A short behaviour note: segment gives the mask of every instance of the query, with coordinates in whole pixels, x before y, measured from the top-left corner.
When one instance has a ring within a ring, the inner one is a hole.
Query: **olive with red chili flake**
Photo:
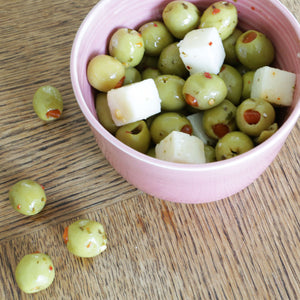
[[[155,117],[151,124],[150,128],[150,132],[152,139],[155,144],[157,144],[169,134],[173,131],[177,131],[182,132],[189,134],[192,134],[192,126],[189,120],[183,115],[179,113],[175,112],[164,112],[166,113],[162,113]]]
[[[252,140],[249,136],[242,132],[238,131],[234,131],[227,134],[218,141],[216,146],[215,148],[215,152],[217,161],[224,160],[237,156],[250,150],[254,148],[254,144]]]
[[[164,23],[175,38],[182,39],[186,33],[194,29],[196,29],[199,24],[200,18],[200,12],[198,8],[194,4],[187,1],[181,1],[177,0],[171,2],[166,5],[163,11],[162,16]]]
[[[222,102],[225,98],[228,91],[224,80],[217,75],[209,73],[196,73],[188,77],[183,87],[183,93],[185,97],[187,104],[198,110],[204,110],[209,109],[216,106]]]
[[[224,1],[219,1],[210,5],[203,13],[200,20],[200,24],[199,28],[205,28],[214,27],[217,29],[220,36],[223,41],[232,34],[238,23],[238,15],[237,10],[234,4]]]
[[[159,21],[153,21],[144,24],[139,28],[139,32],[140,32],[144,41],[145,53],[147,55],[154,56],[158,56],[164,48],[173,42],[174,42],[174,38],[163,23]]]
[[[107,239],[106,234],[104,228],[102,224],[96,221],[85,219],[81,219],[72,223],[72,224],[65,228],[63,235],[64,242],[66,245],[69,252],[79,257],[92,257],[96,256],[106,250],[107,246]]]
[[[46,195],[44,189],[40,184],[33,180],[28,179],[24,179],[19,181],[13,185],[9,191],[9,199],[12,206],[15,210],[24,215],[34,215],[40,212],[44,207],[46,203]]]
[[[89,61],[87,69],[87,78],[91,86],[97,90],[103,92],[107,92],[112,89],[120,87],[123,85],[125,78],[125,68],[123,64],[118,60],[110,55],[101,54],[94,57]]]
[[[50,121],[58,119],[61,115],[63,110],[63,102],[62,97],[58,89],[52,86],[46,85],[48,86],[43,86],[38,89],[35,93],[33,99],[33,107],[35,112],[39,118],[45,121]]]
[[[125,67],[134,67],[138,65],[141,61],[143,57],[145,52],[145,48],[144,41],[141,34],[137,31],[133,29],[125,28],[120,28],[113,34],[109,42],[109,54],[113,57],[117,58],[120,62],[124,64]]]
[[[22,291],[29,294],[38,292],[47,288],[51,285],[55,277],[55,269],[53,263],[51,259],[47,254],[41,253],[35,252],[37,253],[28,254],[23,257],[18,264],[15,271],[15,276],[17,284]]]
[[[236,43],[235,47],[237,56],[240,62],[245,66],[252,70],[255,70],[263,66],[270,65],[273,61],[275,57],[275,50],[273,45],[271,41],[262,33],[255,30],[249,30],[240,35]]]
[[[275,110],[273,106],[268,102],[262,99],[256,98],[248,98],[241,103],[237,108],[236,115],[236,122],[239,129],[246,134],[250,136],[256,137],[260,135],[262,131],[263,131],[270,127],[274,123],[275,119]]]
[[[214,139],[220,139],[226,134],[236,129],[235,114],[236,116],[236,108],[234,104],[229,100],[225,99],[225,100],[215,107],[211,109],[204,111],[203,116],[203,127],[206,134],[210,137]]]

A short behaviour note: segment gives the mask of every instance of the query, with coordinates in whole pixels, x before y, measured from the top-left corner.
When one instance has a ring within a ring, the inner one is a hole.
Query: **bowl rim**
[[[103,127],[95,116],[91,112],[86,103],[80,88],[79,79],[78,75],[76,71],[77,61],[80,42],[88,28],[93,16],[94,12],[104,6],[109,2],[119,0],[102,0],[95,4],[85,17],[76,33],[71,49],[70,64],[71,83],[76,100],[84,116],[91,127],[99,133],[103,138],[121,151],[134,158],[150,165],[175,171],[186,171],[193,172],[219,170],[245,162],[246,160],[253,159],[260,154],[261,151],[267,151],[281,143],[283,145],[291,130],[292,130],[300,116],[300,96],[292,112],[280,127],[276,133],[271,136],[268,140],[250,150],[245,153],[239,155],[228,160],[219,161],[202,164],[187,164],[164,161],[139,152],[126,145],[120,141]],[[278,0],[268,0],[282,12],[295,29],[300,41],[300,25],[293,14],[289,11],[285,5]],[[300,51],[298,54],[300,60]],[[299,78],[300,74],[296,74]]]

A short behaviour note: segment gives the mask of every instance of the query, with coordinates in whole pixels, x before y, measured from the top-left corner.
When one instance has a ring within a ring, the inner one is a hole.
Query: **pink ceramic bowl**
[[[162,161],[137,152],[120,142],[100,125],[96,115],[93,92],[87,80],[86,71],[88,61],[97,54],[102,54],[106,52],[109,38],[114,31],[120,27],[136,28],[144,22],[160,18],[163,9],[170,0],[101,0],[89,13],[78,30],[73,46],[71,56],[71,79],[75,95],[79,105],[96,139],[99,146],[109,163],[131,184],[137,188],[151,195],[170,201],[186,203],[202,203],[219,200],[238,192],[253,182],[271,163],[280,150],[293,127],[299,118],[300,110],[300,28],[299,24],[290,12],[277,0],[238,0],[232,1],[238,9],[240,21],[240,26],[244,29],[250,28],[262,31],[273,41],[277,52],[276,65],[283,69],[297,74],[297,82],[292,106],[287,111],[283,116],[283,123],[278,132],[262,144],[244,154],[226,161],[197,165],[171,163]],[[203,0],[192,1],[201,9],[216,1]]]

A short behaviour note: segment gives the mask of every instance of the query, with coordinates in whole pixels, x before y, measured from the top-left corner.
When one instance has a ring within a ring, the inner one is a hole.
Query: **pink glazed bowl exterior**
[[[169,201],[185,203],[203,203],[219,200],[234,194],[251,184],[271,163],[282,147],[287,137],[300,116],[300,30],[299,24],[289,11],[277,0],[240,0],[232,1],[236,6],[239,12],[240,26],[244,29],[250,28],[262,31],[273,41],[277,52],[276,65],[283,69],[298,74],[293,103],[284,116],[283,123],[278,132],[261,145],[246,153],[229,160],[200,165],[180,164],[161,161],[140,153],[128,147],[119,141],[100,125],[97,118],[94,103],[94,94],[87,80],[86,70],[89,60],[97,54],[102,54],[106,52],[109,38],[116,29],[121,27],[136,28],[145,22],[160,18],[163,9],[167,3],[172,1],[162,0],[101,0],[90,12],[81,25],[74,40],[70,61],[72,86],[78,103],[92,131],[101,150],[111,165],[131,184],[137,188],[151,195]],[[196,1],[190,1],[202,9],[215,1],[200,0]]]

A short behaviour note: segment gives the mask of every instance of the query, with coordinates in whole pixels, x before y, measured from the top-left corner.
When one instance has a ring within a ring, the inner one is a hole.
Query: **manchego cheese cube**
[[[121,126],[130,123],[145,119],[160,112],[161,110],[161,100],[157,88],[153,79],[147,79],[142,81],[134,83],[118,88],[108,91],[107,96],[108,105],[111,113],[112,118],[114,122],[117,126]]]
[[[172,131],[168,136],[163,139],[160,143],[155,146],[155,152],[156,158],[167,161],[171,162],[180,163],[201,164],[206,162],[204,148],[204,144],[201,139],[195,136],[190,135],[182,132],[176,131]]]
[[[296,82],[296,74],[290,72],[267,66],[265,66],[256,70],[255,72],[251,90],[251,98],[260,98],[265,100],[275,105],[284,106],[290,106],[293,100],[293,96]]]
[[[225,56],[225,51],[223,45],[222,40],[216,28],[214,26],[209,28],[195,29],[186,34],[183,40],[181,40],[178,44],[181,59],[185,65],[190,74],[207,72],[209,73],[218,74],[224,62]]]

